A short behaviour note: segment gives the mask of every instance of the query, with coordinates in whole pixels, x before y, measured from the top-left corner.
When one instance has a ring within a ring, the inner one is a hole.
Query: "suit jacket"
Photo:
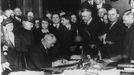
[[[134,23],[127,31],[126,36],[124,42],[124,47],[123,45],[124,49],[123,47],[124,51],[124,54],[127,54],[129,57],[129,59],[134,60]]]
[[[62,34],[61,37],[61,42],[62,44],[66,44],[66,47],[68,45],[69,46],[73,45],[73,42],[75,38],[76,34],[76,26],[72,24],[71,25],[71,29],[69,30],[64,26],[61,31],[60,33]]]
[[[57,40],[61,41],[60,40],[61,38],[60,35],[61,37],[61,32],[63,28],[63,25],[61,23],[58,29],[57,28],[53,26],[53,24],[50,26],[49,27],[50,32],[56,36]]]
[[[53,59],[53,55],[51,53],[51,49],[47,49],[42,45],[44,44],[40,43],[36,45],[35,45],[30,52],[30,58],[33,64],[34,64],[34,68],[39,69],[46,68],[47,67],[51,67],[51,64]]]
[[[88,44],[97,44],[98,42],[99,28],[100,24],[101,24],[99,20],[93,18],[89,24],[86,24],[85,28],[84,29],[86,33],[88,33],[89,38],[86,38],[90,40],[86,40],[90,43]]]
[[[25,29],[23,28],[18,32],[15,33],[18,35],[18,39],[19,43],[17,45],[18,48],[16,50],[19,52],[28,52],[34,43],[34,39],[33,32]],[[19,40],[20,39],[22,40]]]
[[[17,16],[14,16],[13,21],[14,27],[14,31],[19,31],[22,27],[22,17],[18,17],[20,18],[20,21],[15,18]]]
[[[71,28],[69,31],[64,25],[60,32],[61,36],[60,34],[60,40],[59,40],[61,47],[62,51],[60,52],[63,52],[63,56],[67,56],[69,59],[70,57],[69,58],[70,52],[69,47],[70,49],[70,47],[75,45],[74,40],[75,42],[75,36],[77,35],[76,30],[77,29],[75,25],[71,24]],[[65,58],[66,58],[67,57],[65,57]]]
[[[34,31],[34,36],[35,40],[34,38],[35,43],[39,43],[44,36],[50,32],[43,33],[40,28],[39,28]]]
[[[117,21],[112,28],[107,31],[106,40],[106,41],[110,41],[114,43],[111,45],[107,45],[107,50],[110,56],[115,56],[121,54],[121,50],[123,46],[123,41],[125,36],[124,36],[126,32],[126,28],[124,24],[122,22],[118,21]]]

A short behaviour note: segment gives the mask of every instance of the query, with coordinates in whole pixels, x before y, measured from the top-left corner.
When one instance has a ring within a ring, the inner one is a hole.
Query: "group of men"
[[[48,26],[49,33],[45,34],[43,38],[40,39],[39,43],[35,43],[34,34],[34,30],[32,29],[36,29],[36,26],[32,22],[33,17],[33,13],[29,12],[27,19],[23,20],[22,18],[22,14],[18,8],[15,11],[15,15],[10,14],[5,14],[7,19],[4,19],[1,24],[3,32],[1,36],[3,37],[2,42],[2,57],[4,62],[2,63],[4,71],[6,69],[12,70],[10,69],[18,70],[16,69],[20,70],[29,69],[34,70],[36,69],[41,70],[46,67],[50,67],[51,66],[51,62],[61,58],[64,59],[70,59],[70,55],[76,54],[91,55],[91,58],[95,58],[102,57],[102,59],[109,59],[116,62],[120,61],[124,61],[129,60],[127,61],[133,63],[134,61],[134,55],[133,57],[134,49],[134,15],[133,11],[134,7],[134,0],[130,0],[130,4],[132,8],[132,9],[126,11],[123,16],[122,19],[119,19],[119,12],[116,8],[112,8],[110,5],[106,4],[104,0],[87,0],[89,1],[85,1],[81,6],[81,9],[79,13],[80,19],[79,21],[75,14],[74,16],[75,16],[77,22],[71,22],[70,17],[72,16],[65,14],[65,13],[61,15],[57,13],[53,13],[51,17],[48,17],[49,27]],[[9,31],[7,31],[9,27],[8,27],[11,22],[13,25],[13,30]],[[11,40],[9,36],[11,32],[15,36]],[[10,46],[9,42],[13,43],[13,46]],[[15,57],[9,57],[12,53]],[[9,66],[4,66],[6,65],[8,61]],[[98,54],[100,51],[101,55]],[[13,59],[11,60],[11,62],[9,58]],[[4,38],[8,37],[7,39]],[[10,22],[9,20],[10,17]]]

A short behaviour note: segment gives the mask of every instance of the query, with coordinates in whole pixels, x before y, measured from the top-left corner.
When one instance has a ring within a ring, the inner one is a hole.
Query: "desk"
[[[63,73],[59,74],[53,74],[51,75],[134,75],[134,71],[133,74],[132,74],[132,70],[131,73],[123,73],[126,71],[118,70],[115,68],[114,69],[106,70],[80,70],[82,69],[74,70],[65,70]],[[12,72],[8,75],[47,75],[42,71],[29,71],[28,70],[24,71]],[[121,72],[121,73],[120,74],[120,72]]]
[[[63,73],[59,74],[51,74],[54,75],[120,75],[120,71],[115,69],[114,67],[114,69],[106,70],[65,70]]]

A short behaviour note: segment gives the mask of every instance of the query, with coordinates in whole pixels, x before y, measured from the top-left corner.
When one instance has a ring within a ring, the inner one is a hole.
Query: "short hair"
[[[70,21],[71,20],[71,16],[69,15],[64,15],[60,17],[63,18],[64,18]]]
[[[89,9],[87,8],[83,8],[79,11],[82,12],[87,11],[92,13],[93,12]]]
[[[34,12],[32,11],[27,11],[26,14],[28,16],[34,16]]]
[[[53,15],[58,15],[60,18],[60,14],[58,12],[57,10],[57,12],[53,12],[52,15],[53,18]]]
[[[85,12],[90,12],[92,16],[92,11],[90,9],[86,8],[83,8],[81,9],[79,14],[81,15],[81,13],[87,11]]]
[[[106,12],[107,12],[106,8],[100,8],[99,7],[98,12],[101,10],[102,10]]]
[[[126,16],[132,15],[133,19],[134,19],[134,13],[130,11],[125,11],[123,15],[123,17]]]
[[[14,11],[18,9],[21,11],[21,9],[17,7],[14,9]]]
[[[49,19],[47,18],[41,18],[41,23],[43,21],[47,21],[49,24]]]
[[[34,24],[32,22],[28,21],[24,21],[22,22],[23,26],[31,24]]]
[[[44,36],[45,37],[41,39],[42,42],[51,41],[54,43],[56,42],[56,38],[55,35],[54,35],[50,33],[48,34],[47,34]]]
[[[111,10],[116,10],[117,14],[119,14],[119,10],[115,8],[111,8],[107,11],[109,12]]]

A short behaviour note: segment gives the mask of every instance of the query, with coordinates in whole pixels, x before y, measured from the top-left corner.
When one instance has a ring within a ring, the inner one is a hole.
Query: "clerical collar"
[[[92,17],[87,23],[88,24],[90,24],[91,20],[92,22]]]

